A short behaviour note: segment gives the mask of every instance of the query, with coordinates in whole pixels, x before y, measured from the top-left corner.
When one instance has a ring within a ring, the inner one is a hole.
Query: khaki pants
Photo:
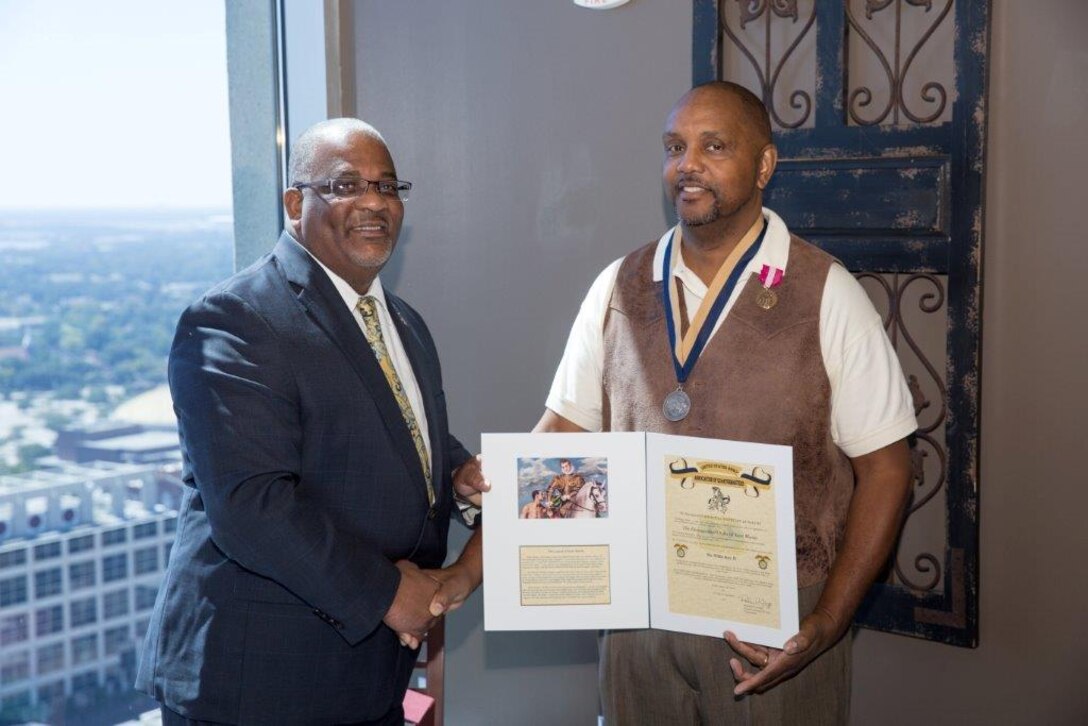
[[[730,657],[738,657],[724,639],[655,630],[607,631],[600,637],[600,687],[606,726],[684,726],[693,725],[794,726],[842,726],[848,722],[852,638],[850,633],[812,662],[800,674],[762,694],[733,697],[735,682],[729,664]],[[813,610],[823,589],[821,584],[799,590],[799,604],[802,617]]]

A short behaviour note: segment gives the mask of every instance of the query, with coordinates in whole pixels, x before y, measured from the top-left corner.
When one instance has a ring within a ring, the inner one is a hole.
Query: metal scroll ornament
[[[765,17],[764,28],[764,50],[762,62],[758,60],[751,49],[730,26],[725,13],[721,14],[721,26],[723,31],[748,59],[755,70],[759,79],[762,99],[774,123],[782,128],[789,129],[798,128],[808,120],[812,110],[812,96],[804,90],[796,89],[789,95],[789,106],[801,114],[790,122],[781,117],[775,103],[775,93],[781,73],[790,57],[813,26],[815,19],[815,3],[801,30],[780,56],[774,59],[771,31],[774,17],[786,19],[793,23],[799,22],[798,0],[735,0],[740,7],[740,31],[744,32],[749,23]]]
[[[908,289],[920,285],[930,286],[931,290],[923,293],[918,300],[918,309],[927,314],[935,314],[944,307],[946,296],[945,287],[939,277],[926,273],[903,275],[895,274],[888,277],[874,273],[859,273],[857,279],[867,279],[878,283],[888,300],[888,314],[884,321],[889,337],[898,352],[905,345],[924,369],[927,380],[923,385],[914,374],[909,376],[908,383],[919,424],[912,453],[914,491],[905,526],[910,527],[910,517],[930,502],[947,484],[948,456],[945,445],[938,437],[938,430],[947,418],[947,388],[940,374],[930,361],[908,328],[901,313],[903,301]],[[916,591],[931,591],[940,583],[942,572],[941,560],[933,554],[925,552],[915,555],[910,572],[897,558],[894,566],[896,577],[905,585]],[[925,462],[930,455],[935,455],[938,467],[936,476],[931,479],[926,475]],[[923,388],[935,389],[939,405],[933,410]],[[920,415],[928,409],[927,416]]]
[[[908,104],[903,90],[904,82],[918,53],[949,14],[954,0],[948,0],[918,41],[903,58],[901,43],[902,37],[904,3],[915,8],[924,8],[924,13],[929,13],[933,6],[933,0],[865,0],[865,15],[867,20],[894,5],[895,13],[894,53],[890,59],[862,26],[854,12],[852,0],[847,0],[845,7],[850,32],[855,32],[872,51],[887,77],[889,90],[887,103],[875,116],[863,117],[858,109],[867,109],[872,103],[874,95],[872,89],[862,85],[849,93],[847,107],[851,121],[859,125],[877,125],[882,123],[891,115],[893,124],[900,124],[900,113],[912,122],[922,124],[934,122],[943,112],[947,103],[947,91],[943,85],[931,80],[922,86],[920,93],[921,99],[928,104],[935,105],[934,110],[928,114],[914,112]]]

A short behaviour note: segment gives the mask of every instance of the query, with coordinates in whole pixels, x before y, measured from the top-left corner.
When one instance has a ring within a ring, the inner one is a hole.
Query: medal
[[[667,395],[662,406],[662,413],[667,420],[674,422],[680,421],[686,417],[690,411],[691,407],[691,400],[687,393],[679,386]]]
[[[764,287],[758,294],[756,300],[757,305],[765,310],[769,310],[777,304],[778,300],[778,295],[772,290]]]
[[[765,310],[770,310],[778,303],[778,294],[772,289],[782,283],[784,272],[781,268],[773,268],[767,265],[763,265],[759,278],[763,288],[758,294],[756,298],[756,302],[759,307]]]
[[[672,275],[674,243],[681,244],[681,229],[677,225],[665,247],[661,277],[662,285],[661,292],[670,351],[678,386],[665,397],[662,407],[663,418],[671,422],[679,422],[689,415],[693,402],[683,387],[707,343],[719,318],[743,273],[757,253],[766,234],[768,226],[762,217],[738,244],[723,263],[710,286],[682,341],[678,341],[677,329],[680,324],[680,312],[672,297],[670,280]],[[765,289],[772,296],[769,308],[777,302],[777,294]],[[782,280],[780,270],[777,280]]]

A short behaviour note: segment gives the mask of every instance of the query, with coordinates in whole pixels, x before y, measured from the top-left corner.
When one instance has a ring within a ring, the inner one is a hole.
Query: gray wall
[[[879,633],[861,632],[855,644],[855,723],[910,724],[1088,724],[1088,695],[1083,658],[1088,642],[1083,625],[1088,593],[1086,582],[1088,482],[1083,462],[1084,411],[1088,409],[1088,325],[1083,318],[1088,307],[1088,254],[1077,214],[1084,208],[1083,172],[1088,168],[1088,5],[1081,0],[996,0],[992,20],[982,372],[980,648],[961,650]]]
[[[584,11],[567,0],[475,0],[396,3],[371,1],[355,5],[359,114],[384,130],[402,175],[418,185],[407,208],[402,246],[384,277],[426,315],[442,351],[453,427],[474,448],[482,431],[525,431],[538,417],[571,320],[586,288],[604,264],[661,232],[667,223],[661,200],[659,134],[667,109],[689,85],[691,6],[678,0],[635,0],[614,12]],[[1088,6],[1080,0],[994,1],[985,283],[982,472],[982,646],[968,651],[864,631],[856,643],[854,721],[859,724],[1076,723],[1088,714],[1080,654],[1088,640],[1077,624],[1085,600],[1083,512],[1088,511],[1088,488],[1077,451],[1080,415],[1088,406],[1083,373],[1088,351],[1082,312],[1088,305],[1083,279],[1088,255],[1067,214],[1083,197],[1078,176],[1088,165],[1083,131],[1088,125]],[[482,634],[479,595],[450,617],[446,712],[449,724],[590,724],[596,714],[594,638],[586,633]]]
[[[689,87],[691,8],[689,3],[638,0],[613,11],[584,10],[567,1],[358,2],[355,7],[358,115],[374,123],[387,137],[401,176],[415,183],[399,248],[383,278],[423,312],[440,346],[453,429],[475,450],[480,431],[527,431],[538,419],[572,319],[589,284],[608,262],[661,233],[666,225],[660,193],[660,138],[664,117],[675,99]],[[480,596],[450,617],[447,704],[450,724],[591,724],[597,712],[595,636],[590,633],[483,634]]]

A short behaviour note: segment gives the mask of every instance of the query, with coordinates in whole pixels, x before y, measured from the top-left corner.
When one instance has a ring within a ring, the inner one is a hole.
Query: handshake
[[[408,560],[401,560],[396,563],[401,579],[393,602],[383,619],[384,623],[396,632],[402,645],[413,649],[418,648],[430,629],[443,615],[460,607],[467,598],[482,582],[482,551],[480,533],[477,529],[456,562],[447,568],[423,570]],[[458,468],[453,475],[454,490],[459,497],[478,507],[481,503],[481,493],[491,488],[482,473],[481,460],[478,455]]]

